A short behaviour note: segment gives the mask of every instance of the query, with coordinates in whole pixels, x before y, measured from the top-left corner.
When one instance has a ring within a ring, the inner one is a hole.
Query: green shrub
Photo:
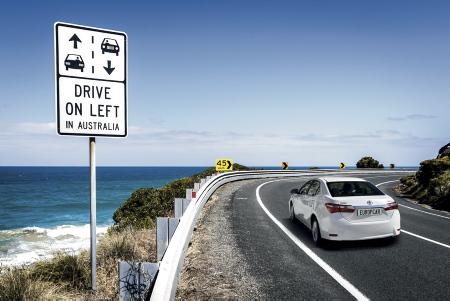
[[[400,178],[400,182],[405,185],[410,186],[414,185],[415,183],[415,175],[411,175],[404,177]]]
[[[0,266],[0,300],[44,300],[50,297],[47,295],[52,292],[54,289],[46,283],[35,279],[30,272],[30,270],[25,267],[10,267],[4,268]]]
[[[431,180],[440,176],[446,171],[450,169],[450,157],[446,156],[440,159],[434,159],[426,160],[420,163],[420,167],[416,174],[416,179],[418,183],[421,187],[425,188],[429,186]]]
[[[52,282],[56,284],[79,289],[89,289],[91,284],[90,279],[91,270],[90,269],[90,255],[88,251],[84,250],[79,254],[75,254],[59,250],[54,253],[52,258],[34,263],[31,270],[33,277]]]
[[[356,167],[359,168],[384,168],[384,166],[383,164],[379,164],[379,161],[376,160],[371,157],[363,157],[357,162]]]

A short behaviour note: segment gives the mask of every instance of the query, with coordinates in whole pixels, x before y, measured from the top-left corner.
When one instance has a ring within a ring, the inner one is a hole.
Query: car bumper
[[[320,226],[321,234],[323,239],[340,241],[353,240],[363,240],[384,238],[400,235],[400,213],[396,210],[390,219],[382,221],[363,222],[353,223],[350,222],[338,214],[331,214],[328,220],[324,220]]]

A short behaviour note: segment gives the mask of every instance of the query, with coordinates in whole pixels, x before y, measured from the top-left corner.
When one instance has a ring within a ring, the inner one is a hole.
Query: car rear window
[[[385,194],[372,184],[368,182],[350,181],[346,181],[344,182],[328,182],[327,185],[328,188],[332,197],[345,197],[354,196],[375,195],[383,195]]]

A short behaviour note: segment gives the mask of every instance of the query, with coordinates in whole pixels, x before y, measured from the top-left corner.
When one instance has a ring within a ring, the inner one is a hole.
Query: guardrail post
[[[177,227],[179,223],[179,219],[177,218],[169,218],[168,221],[168,238],[169,244]]]
[[[156,222],[156,239],[157,257],[157,261],[160,262],[165,252],[169,242],[168,233],[169,233],[168,229],[169,227],[168,223],[168,219],[166,216],[165,218],[157,217]]]
[[[186,189],[186,198],[187,200],[191,200],[192,198],[192,193],[193,189]]]
[[[184,210],[183,209],[183,199],[181,198],[175,198],[174,201],[174,217],[180,219],[183,214]]]
[[[185,199],[181,199],[183,200],[182,203],[182,214],[183,216],[185,212],[190,203],[190,200]]]
[[[206,183],[206,179],[201,179],[200,186],[200,188],[204,186]]]
[[[118,265],[119,281],[119,300],[144,300],[152,289],[157,274],[159,269],[159,264],[155,263],[127,262],[119,261]]]

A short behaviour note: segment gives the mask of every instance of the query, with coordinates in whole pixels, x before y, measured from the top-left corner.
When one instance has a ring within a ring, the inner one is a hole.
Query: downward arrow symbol
[[[113,72],[115,68],[111,68],[111,62],[109,59],[107,62],[108,67],[104,67],[104,68],[109,75]]]

